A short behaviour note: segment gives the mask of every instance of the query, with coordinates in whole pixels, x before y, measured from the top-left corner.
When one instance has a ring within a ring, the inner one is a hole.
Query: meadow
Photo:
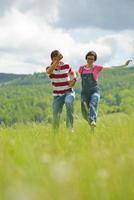
[[[92,200],[134,200],[134,191],[133,187],[134,179],[134,107],[133,76],[134,70],[129,71],[125,74],[121,71],[119,75],[115,74],[108,75],[104,73],[100,81],[102,85],[103,93],[97,126],[93,135],[89,126],[83,119],[80,112],[80,107],[79,88],[76,87],[76,93],[74,131],[73,133],[69,130],[65,128],[65,111],[62,115],[59,133],[54,134],[52,130],[51,119],[51,92],[46,81],[42,83],[42,78],[38,81],[37,77],[25,78],[17,79],[5,83],[0,86],[0,200]],[[117,81],[117,76],[120,79]]]
[[[75,123],[75,130],[73,134],[65,129],[65,124],[61,125],[59,134],[54,135],[50,125],[45,126],[44,124],[30,123],[29,125],[17,124],[10,128],[2,127],[0,130],[0,199],[5,200],[40,200],[44,199],[49,200],[76,200],[84,200],[88,199],[97,200],[130,200],[134,199],[133,182],[134,178],[134,128],[133,121],[134,115],[130,116],[123,114],[113,114],[99,119],[98,125],[94,134],[92,134],[87,123],[81,119],[77,119]]]

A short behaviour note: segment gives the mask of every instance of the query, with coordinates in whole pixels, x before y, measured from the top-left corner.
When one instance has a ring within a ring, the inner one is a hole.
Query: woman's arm
[[[71,70],[71,72],[69,74],[72,80],[70,80],[69,85],[71,87],[73,87],[75,84],[77,80],[76,78],[77,78],[76,72],[73,70]]]
[[[129,65],[130,62],[132,62],[132,60],[127,60],[124,65],[115,66],[105,67],[102,69],[112,69],[125,68]]]

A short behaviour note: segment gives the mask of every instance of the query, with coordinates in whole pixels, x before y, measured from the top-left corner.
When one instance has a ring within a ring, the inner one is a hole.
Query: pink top
[[[91,69],[87,68],[84,64],[84,66],[80,66],[79,71],[80,74],[91,74],[92,73],[95,80],[97,81],[99,76],[99,74],[103,68],[103,66],[99,65],[93,65],[93,68]]]

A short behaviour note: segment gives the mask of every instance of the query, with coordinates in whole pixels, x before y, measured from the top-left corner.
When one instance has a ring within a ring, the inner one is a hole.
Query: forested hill
[[[23,123],[32,122],[51,122],[52,118],[51,113],[52,92],[52,88],[50,83],[50,79],[48,78],[47,74],[43,73],[35,73],[32,75],[26,75],[4,74],[0,73],[0,124],[11,125],[18,122],[25,122]],[[101,90],[101,99],[99,117],[105,114],[118,113],[128,113],[126,114],[134,113],[134,68],[103,70],[101,74],[100,73],[99,83]],[[78,117],[81,115],[80,106],[80,83],[78,82],[75,86],[76,95],[75,106],[75,113],[78,113]]]
[[[4,84],[6,83],[14,85],[31,85],[32,83],[32,86],[35,82],[35,84],[39,83],[38,84],[49,82],[48,75],[47,77],[46,73],[42,73],[26,74],[12,74],[0,73],[0,84]]]
[[[11,74],[4,73],[0,73],[0,83],[8,82],[13,80],[16,79],[21,78],[19,77],[24,77],[25,75]]]
[[[106,86],[108,90],[109,88],[113,87],[111,86],[116,84],[116,86],[130,85],[130,83],[134,83],[134,67],[128,67],[130,68],[118,69],[109,69],[103,70],[103,71],[100,76],[100,83],[104,89],[105,89]],[[0,84],[5,83],[16,85],[30,85],[35,83],[36,84],[41,84],[50,82],[50,81],[46,73],[38,73],[23,75],[25,74],[12,74],[0,73]]]
[[[122,88],[126,89],[125,88],[133,87],[134,83],[134,67],[129,67],[131,68],[115,69],[108,70],[108,69],[103,70],[103,72],[101,73],[99,81],[101,85],[101,88],[105,90],[109,89],[120,88],[120,89]]]

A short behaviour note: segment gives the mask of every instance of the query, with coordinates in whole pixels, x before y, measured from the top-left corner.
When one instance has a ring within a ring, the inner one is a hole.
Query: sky
[[[63,54],[65,63],[69,63],[74,69],[78,70],[79,66],[85,64],[85,55],[88,51],[93,50],[97,53],[98,57],[97,64],[101,64],[104,66],[111,66],[124,64],[127,59],[134,59],[134,14],[133,10],[134,6],[134,0],[79,0],[75,1],[71,0],[26,0],[28,1],[20,0],[0,0],[0,72],[22,74],[32,74],[36,72],[43,72],[50,63],[50,54],[53,50],[58,49]]]

